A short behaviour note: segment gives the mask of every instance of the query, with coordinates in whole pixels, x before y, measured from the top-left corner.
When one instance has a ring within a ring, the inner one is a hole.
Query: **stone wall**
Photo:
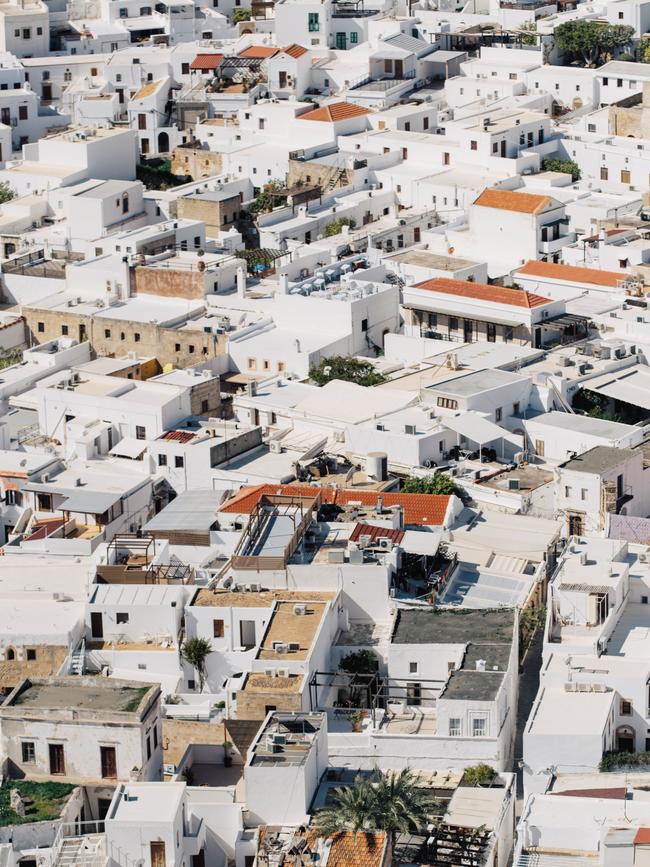
[[[173,174],[181,176],[189,176],[195,180],[222,174],[222,155],[201,148],[179,147],[174,149],[172,153],[171,170]]]

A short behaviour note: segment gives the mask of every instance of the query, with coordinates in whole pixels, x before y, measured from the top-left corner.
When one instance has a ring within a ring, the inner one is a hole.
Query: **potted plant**
[[[223,745],[224,753],[224,757],[223,761],[224,767],[232,767],[232,756],[230,752],[231,746],[232,748],[232,743],[227,740],[224,740]]]
[[[138,781],[140,776],[140,769],[139,767],[134,765],[131,770],[130,775],[130,779],[133,783],[134,782]]]
[[[349,719],[352,727],[352,731],[357,733],[362,731],[363,721],[366,716],[366,711],[357,711],[349,715]]]

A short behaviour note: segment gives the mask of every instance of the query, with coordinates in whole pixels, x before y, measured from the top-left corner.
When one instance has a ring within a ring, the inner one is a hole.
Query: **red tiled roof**
[[[306,112],[298,117],[299,120],[304,120],[326,122],[336,122],[369,114],[372,112],[368,109],[351,103],[343,102],[337,102]]]
[[[389,507],[399,505],[403,506],[405,524],[441,526],[444,522],[450,497],[446,495],[410,494],[352,489],[341,489],[298,484],[280,485],[262,484],[256,486],[243,488],[233,497],[220,507],[220,511],[225,513],[250,514],[262,495],[308,496],[320,493],[322,503],[343,506],[359,501],[364,506],[375,506],[380,495],[384,506]]]
[[[449,278],[438,277],[415,284],[414,288],[461,297],[487,301],[492,303],[525,308],[533,308],[549,303],[551,299],[529,292],[511,288],[453,279]]]
[[[623,280],[627,279],[629,275],[622,273],[590,268],[579,267],[547,262],[539,260],[530,260],[519,269],[517,273],[539,277],[545,277],[563,281],[589,284],[615,288]]]
[[[633,843],[636,845],[646,845],[650,844],[650,828],[643,827],[639,827],[636,833]]]
[[[249,46],[249,47],[240,52],[238,56],[245,58],[250,58],[263,60],[273,56],[280,50],[276,47],[264,46]]]
[[[614,787],[612,788],[596,788],[574,789],[565,790],[550,793],[557,796],[576,797],[599,799],[606,799],[621,800],[626,797],[627,791],[625,787]]]
[[[294,58],[300,57],[307,53],[307,49],[296,43],[294,43],[280,50],[285,53]]]
[[[386,527],[380,527],[363,523],[357,523],[354,528],[350,536],[350,541],[356,542],[362,536],[370,536],[371,544],[374,544],[375,540],[379,538],[387,538],[397,544],[403,539],[404,531],[393,529]]]
[[[475,205],[516,212],[534,214],[541,212],[551,201],[550,196],[543,196],[527,193],[491,188],[486,188],[474,202]]]
[[[170,441],[176,441],[182,443],[186,443],[191,441],[195,436],[195,432],[187,431],[171,430],[173,431],[167,431],[160,436],[158,439]]]
[[[224,58],[224,54],[198,54],[190,65],[190,70],[214,70],[220,65]]]

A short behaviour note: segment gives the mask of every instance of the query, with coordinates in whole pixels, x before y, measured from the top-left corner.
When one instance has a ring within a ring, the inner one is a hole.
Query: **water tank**
[[[387,454],[383,452],[369,452],[367,456],[367,475],[377,481],[386,481],[388,473],[387,464]]]

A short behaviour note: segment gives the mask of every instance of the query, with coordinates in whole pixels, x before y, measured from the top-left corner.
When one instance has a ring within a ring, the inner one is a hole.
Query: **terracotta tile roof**
[[[634,845],[650,845],[650,828],[643,827],[639,827],[636,833],[634,840]]]
[[[162,82],[162,80],[158,80],[156,81],[149,82],[142,87],[132,98],[132,99],[136,100],[145,98],[153,94],[158,88]]]
[[[305,120],[325,122],[336,122],[372,113],[369,109],[346,102],[337,102],[306,112],[298,117],[299,120]]]
[[[603,799],[623,800],[626,796],[628,790],[624,787],[613,787],[611,788],[597,788],[571,789],[550,793],[557,796]]]
[[[187,431],[171,430],[173,431],[167,431],[158,438],[161,440],[172,441],[176,441],[180,443],[189,443],[195,436],[195,432]]]
[[[220,65],[224,58],[223,54],[218,53],[214,54],[198,54],[190,65],[190,70],[214,70]]]
[[[403,531],[386,527],[381,527],[370,525],[363,523],[357,523],[354,528],[350,536],[350,541],[356,542],[362,536],[370,536],[372,544],[379,538],[387,538],[397,544],[403,539],[404,535]]]
[[[240,52],[238,56],[245,58],[250,58],[263,60],[273,56],[280,50],[276,47],[268,46],[249,46],[249,47]]]
[[[307,49],[296,43],[294,43],[280,50],[294,58],[300,57],[307,53]]]
[[[539,213],[550,204],[551,200],[550,196],[543,196],[527,193],[491,188],[486,188],[474,202],[475,205],[516,212],[534,214]]]
[[[329,856],[327,860],[327,867],[382,867],[386,853],[387,839],[385,832],[364,832],[356,834],[352,832],[341,832],[331,839],[332,844]]]
[[[552,263],[539,260],[530,260],[517,271],[528,276],[544,277],[563,281],[589,284],[615,288],[621,280],[625,280],[629,275],[624,273]]]
[[[487,301],[492,303],[531,309],[549,303],[551,299],[529,292],[511,288],[440,277],[414,284],[414,288],[460,297]]]
[[[237,494],[222,505],[219,511],[225,513],[250,514],[262,495],[308,496],[320,493],[322,503],[344,506],[352,502],[359,502],[365,506],[375,506],[380,495],[384,506],[389,507],[399,505],[403,506],[405,523],[416,525],[441,526],[444,522],[449,502],[449,495],[409,494],[352,489],[338,489],[327,487],[320,488],[308,485],[277,485],[263,484],[254,487],[242,488]]]

